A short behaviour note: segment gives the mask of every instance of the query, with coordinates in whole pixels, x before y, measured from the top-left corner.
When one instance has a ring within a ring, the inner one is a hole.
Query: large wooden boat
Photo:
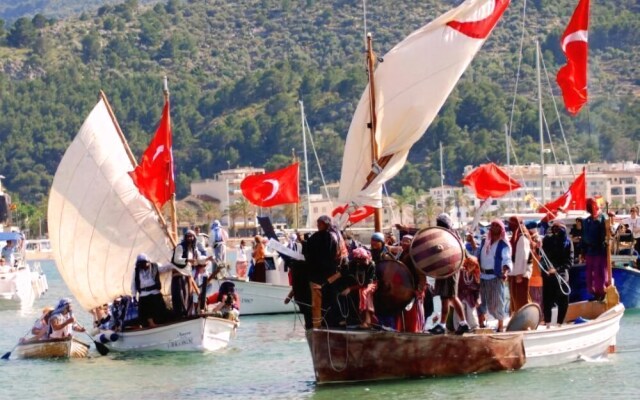
[[[425,333],[402,333],[382,331],[314,329],[307,332],[317,382],[321,384],[406,378],[437,377],[560,365],[583,360],[603,358],[615,349],[616,337],[625,307],[620,303],[608,309],[605,302],[583,302],[570,305],[567,317],[568,323],[548,328],[541,326],[534,330],[484,334],[469,333],[461,336],[451,335],[432,335]]]
[[[71,336],[63,339],[52,339],[37,341],[28,341],[17,346],[13,353],[18,358],[26,359],[39,358],[43,359],[54,358],[87,358],[89,351],[89,345]]]
[[[624,304],[627,309],[631,309],[640,308],[640,271],[631,265],[635,265],[635,259],[626,263],[622,262],[616,262],[616,256],[612,256],[613,261],[612,272],[613,279],[620,296],[620,301]],[[586,268],[584,264],[578,264],[571,267],[569,283],[571,288],[570,301],[582,301],[591,299],[594,296],[588,292],[586,285]]]
[[[402,333],[382,331],[353,331],[314,329],[307,332],[307,337],[312,356],[316,379],[319,384],[422,377],[438,377],[495,371],[518,370],[525,364],[525,352],[522,333],[483,335],[432,335],[425,333]]]

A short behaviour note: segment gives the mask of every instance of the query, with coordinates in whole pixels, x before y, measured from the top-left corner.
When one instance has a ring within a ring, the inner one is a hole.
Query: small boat
[[[53,260],[53,254],[50,241],[47,239],[34,239],[30,240],[26,240],[25,247],[25,252],[26,260],[30,261]]]
[[[565,319],[567,323],[549,328],[541,326],[534,330],[524,332],[524,343],[526,358],[525,368],[542,367],[565,364],[585,359],[591,359],[606,358],[608,354],[615,351],[616,337],[625,308],[623,304],[619,303],[610,308],[603,302],[579,302],[570,304]]]
[[[4,246],[6,242],[10,240],[17,244],[15,254],[15,262],[13,266],[3,265],[0,269],[0,300],[19,302],[24,306],[30,306],[36,299],[40,297],[47,291],[48,287],[46,276],[42,271],[37,263],[31,264],[27,263],[25,259],[25,253],[23,243],[23,235],[19,232],[12,231],[8,232],[0,232],[0,248]]]
[[[142,195],[129,174],[134,168],[134,160],[105,96],[102,92],[100,99],[88,116],[60,162],[53,181],[48,204],[48,224],[54,259],[61,276],[80,305],[88,312],[121,296],[130,294],[136,256],[142,252],[158,264],[168,264],[173,251],[172,236],[151,203]],[[226,347],[237,324],[231,321],[205,316],[196,316],[151,328],[119,332],[118,340],[104,344],[109,348],[122,351],[153,350],[180,351],[213,351]],[[169,297],[171,272],[160,276],[163,295]]]
[[[16,358],[28,359],[69,358],[87,358],[90,346],[72,336],[67,338],[42,340],[36,341],[27,341],[18,345],[14,351]]]
[[[223,280],[214,280],[210,286],[211,290],[218,292],[221,282],[230,281],[234,283],[235,289],[240,298],[240,311],[242,316],[255,315],[292,313],[296,311],[296,308],[292,302],[288,304],[284,304],[285,299],[291,290],[291,286],[268,283],[253,282],[235,278],[226,278]]]
[[[227,347],[232,334],[235,330],[237,323],[227,319],[205,316],[200,316],[168,324],[164,324],[157,327],[120,332],[117,341],[104,343],[110,350],[119,351],[150,351],[154,350],[167,351],[215,351]],[[95,340],[100,340],[98,335]]]

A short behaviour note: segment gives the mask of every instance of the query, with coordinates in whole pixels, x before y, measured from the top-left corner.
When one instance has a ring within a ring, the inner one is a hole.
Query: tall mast
[[[302,131],[303,143],[303,153],[305,169],[305,183],[306,187],[307,207],[307,217],[305,223],[305,228],[310,228],[310,214],[311,210],[310,199],[309,171],[308,167],[307,148],[306,140],[305,118],[303,101],[299,99],[301,118]]]
[[[371,154],[372,162],[375,166],[378,162],[378,147],[375,135],[376,134],[377,120],[376,111],[375,92],[374,69],[375,55],[372,48],[372,36],[369,32],[367,35],[367,60],[369,83],[370,124]],[[376,208],[374,216],[374,228],[376,232],[380,232],[382,228],[382,214],[380,208]]]
[[[545,166],[544,153],[543,120],[542,97],[541,83],[540,62],[540,50],[539,43],[536,39],[536,62],[537,78],[538,94],[539,128],[540,153],[541,167],[540,175],[541,197],[541,203],[544,204],[546,203],[545,198],[545,185],[544,170]]]
[[[175,242],[177,243],[178,239],[177,220],[176,197],[175,190],[171,197],[170,208],[171,216],[172,234]],[[163,89],[164,96],[165,102],[169,101],[169,96],[168,81],[167,76],[164,76]]]
[[[441,194],[441,199],[443,212],[446,212],[445,207],[445,201],[444,180],[443,159],[443,149],[442,144],[440,141],[439,144],[440,166]]]

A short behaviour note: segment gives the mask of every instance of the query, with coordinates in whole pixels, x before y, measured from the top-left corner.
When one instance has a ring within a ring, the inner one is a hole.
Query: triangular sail
[[[133,270],[137,254],[145,253],[154,261],[161,263],[168,262],[171,252],[164,232],[150,203],[141,195],[128,174],[133,168],[105,102],[102,98],[88,116],[63,157],[56,172],[49,197],[48,212],[49,232],[56,264],[63,279],[81,306],[87,310],[111,301],[117,296],[130,293]]]
[[[379,159],[389,158],[387,162],[371,182],[366,179],[375,169],[372,164],[370,133],[368,127],[370,120],[370,110],[369,87],[365,89],[353,117],[346,141],[341,176],[339,198],[340,202],[350,202],[377,207],[381,207],[381,189],[383,184],[397,174],[404,165],[410,148],[424,133],[435,117],[459,79],[509,4],[509,0],[467,0],[459,6],[414,32],[385,55],[374,74],[377,123],[375,135],[379,152]]]

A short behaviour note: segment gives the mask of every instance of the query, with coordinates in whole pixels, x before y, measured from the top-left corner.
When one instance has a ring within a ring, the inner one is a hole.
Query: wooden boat
[[[549,328],[543,327],[533,330],[497,333],[469,333],[461,336],[451,335],[432,335],[424,333],[402,333],[382,331],[314,329],[307,332],[317,382],[321,384],[407,378],[435,377],[560,365],[578,361],[605,357],[615,349],[616,337],[625,307],[620,303],[609,309],[603,302],[582,302],[569,305],[566,324]]]
[[[525,365],[525,352],[522,333],[462,336],[388,332],[384,331],[352,331],[315,329],[307,332],[307,337],[312,356],[316,379],[319,384],[422,377],[438,377],[495,371],[516,370]]]
[[[105,96],[101,92],[101,98],[87,118],[61,160],[53,181],[48,204],[48,224],[54,259],[61,276],[81,306],[88,312],[123,295],[130,295],[136,256],[142,252],[159,265],[169,263],[172,252],[171,237],[151,203],[141,194],[128,173],[134,169],[134,161]],[[237,324],[224,320],[202,316],[176,323],[142,330],[119,332],[120,340],[104,344],[115,350],[213,351],[226,346]],[[163,294],[169,295],[171,273],[161,275]]]
[[[236,323],[227,319],[202,316],[204,317],[195,317],[174,323],[161,325],[155,328],[150,328],[120,332],[117,341],[104,343],[110,350],[119,351],[151,351],[155,350],[168,351],[215,351],[227,347],[231,337],[231,333],[235,331]]]
[[[402,168],[410,147],[424,132],[463,72],[503,13],[509,2],[505,0],[468,0],[412,34],[383,57],[384,61],[372,75],[372,52],[369,46],[370,84],[358,104],[345,145],[340,192],[340,201],[379,208],[382,185]],[[546,328],[536,328],[541,314],[536,308],[534,329],[500,333],[484,330],[460,336],[361,330],[315,329],[307,333],[315,371],[318,383],[329,383],[452,375],[566,364],[584,358],[602,357],[615,348],[615,341],[625,306],[619,303],[615,288],[609,287],[605,303],[580,303],[571,305],[566,318],[567,324]],[[426,254],[426,266],[418,264],[412,255],[413,263],[424,272],[439,260],[450,256],[448,251],[454,247],[438,243],[431,243],[424,248],[434,250],[433,254]],[[430,93],[427,100],[417,92],[416,87],[421,87],[422,93]],[[483,35],[473,29],[481,27]],[[517,324],[511,324],[510,329],[514,330]]]
[[[72,336],[71,337],[60,339],[51,339],[39,341],[26,342],[18,345],[13,352],[17,358],[28,359],[39,358],[43,359],[54,358],[87,358],[90,346]]]

